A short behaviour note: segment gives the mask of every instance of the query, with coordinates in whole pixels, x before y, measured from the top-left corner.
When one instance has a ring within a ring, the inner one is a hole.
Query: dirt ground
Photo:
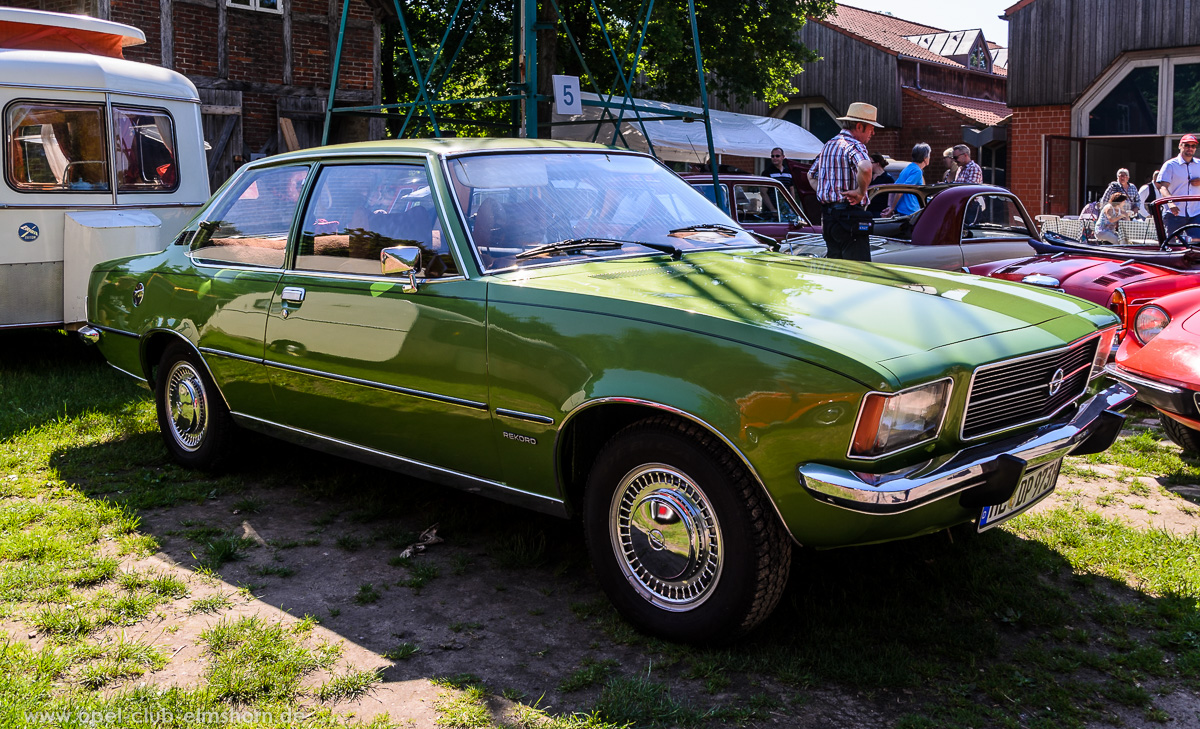
[[[258,615],[271,620],[295,621],[308,614],[321,620],[313,638],[343,644],[343,665],[382,669],[383,681],[364,698],[333,707],[341,714],[367,720],[382,713],[409,727],[434,727],[438,716],[435,705],[446,690],[430,679],[472,673],[493,691],[556,713],[588,709],[597,699],[598,687],[565,693],[557,687],[587,660],[615,659],[625,670],[655,671],[640,644],[615,644],[590,615],[607,603],[588,570],[577,525],[532,515],[459,493],[453,497],[466,515],[478,508],[494,521],[529,519],[533,528],[549,534],[545,569],[500,568],[496,543],[467,529],[439,526],[444,541],[430,545],[411,562],[437,569],[438,576],[418,589],[397,584],[411,576],[410,569],[392,564],[402,541],[429,528],[415,508],[413,516],[374,522],[350,508],[346,494],[317,495],[284,486],[253,486],[250,491],[143,513],[142,530],[160,540],[161,552],[123,567],[169,572],[187,581],[192,594],[166,606],[158,616],[126,634],[166,648],[172,657],[167,667],[144,678],[160,686],[198,682],[206,664],[197,636],[212,623],[231,616]],[[1139,525],[1190,535],[1200,527],[1200,484],[1162,489],[1154,479],[1137,479],[1141,489],[1115,467],[1091,466],[1100,478],[1061,475],[1056,492],[1036,509],[1073,504]],[[804,707],[756,724],[801,727],[890,727],[912,699],[901,693],[863,695],[816,687],[805,690]],[[241,534],[258,544],[218,569],[219,579],[195,573],[197,544],[181,533],[197,523]],[[672,687],[672,696],[710,706],[755,692],[794,694],[796,689],[761,681],[750,690],[734,684],[727,695],[707,695],[698,681]],[[1172,717],[1200,717],[1200,699],[1186,691],[1168,697]],[[196,599],[220,592],[231,597],[232,606],[214,614],[190,614],[188,608]],[[409,658],[392,661],[381,656],[403,642],[419,646]],[[355,600],[367,583],[380,595],[375,602]],[[288,568],[292,576],[263,575],[264,568]],[[234,506],[249,499],[260,506],[245,513]],[[1145,717],[1135,713],[1124,726],[1141,726]],[[328,673],[307,677],[310,685],[318,685]],[[491,708],[503,714],[506,702],[500,699]]]

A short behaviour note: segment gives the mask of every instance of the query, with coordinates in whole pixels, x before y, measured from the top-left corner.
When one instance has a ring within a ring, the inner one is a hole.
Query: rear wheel
[[[236,429],[222,398],[197,353],[182,344],[171,344],[163,354],[156,372],[156,400],[158,421],[165,445],[175,460],[187,467],[211,471],[218,470],[227,463],[233,448],[232,438]]]
[[[668,417],[653,417],[630,426],[614,436],[602,450],[589,477],[585,494],[585,537],[598,580],[622,615],[643,631],[673,640],[704,643],[728,641],[750,630],[770,614],[783,593],[791,558],[791,541],[757,484],[730,450],[702,428]]]
[[[1200,455],[1200,430],[1194,429],[1166,415],[1161,415],[1160,417],[1164,430],[1170,439],[1178,445],[1185,451],[1195,455]]]

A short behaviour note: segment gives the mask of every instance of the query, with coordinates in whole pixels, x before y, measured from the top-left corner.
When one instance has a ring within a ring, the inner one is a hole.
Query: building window
[[[281,0],[226,0],[227,6],[231,7],[262,11],[263,12],[282,14]]]
[[[1190,133],[1200,130],[1200,63],[1181,63],[1174,66],[1174,88],[1172,102],[1172,132],[1177,134]]]
[[[1006,172],[1007,162],[1007,143],[996,143],[981,147],[979,163],[981,169],[984,183],[1003,187],[1007,186]]]
[[[1155,66],[1135,67],[1097,104],[1090,110],[1088,118],[1090,135],[1143,135],[1156,133],[1158,121],[1159,83],[1159,68]]]
[[[802,103],[788,106],[784,112],[778,116],[783,119],[798,125],[809,131],[821,141],[826,142],[838,133],[841,128],[835,116],[828,107],[820,103]]]

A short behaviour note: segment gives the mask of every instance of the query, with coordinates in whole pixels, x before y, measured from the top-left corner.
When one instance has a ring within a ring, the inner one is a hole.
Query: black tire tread
[[[1164,431],[1168,437],[1185,451],[1195,455],[1200,455],[1200,430],[1193,429],[1166,415],[1161,415],[1160,417]]]
[[[786,586],[792,558],[792,541],[760,485],[753,479],[745,466],[727,446],[706,429],[693,422],[668,415],[656,415],[630,424],[615,434],[610,442],[614,442],[631,433],[656,430],[669,435],[679,436],[695,444],[709,456],[727,477],[727,484],[744,505],[750,518],[751,537],[755,548],[756,584],[757,588],[752,601],[741,622],[732,632],[721,637],[721,642],[744,635],[766,619],[779,603]]]

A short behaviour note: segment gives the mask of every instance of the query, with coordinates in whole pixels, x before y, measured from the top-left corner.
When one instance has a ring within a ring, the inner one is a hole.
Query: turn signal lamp
[[[1093,379],[1103,374],[1104,367],[1112,355],[1115,347],[1120,340],[1121,326],[1113,326],[1101,331],[1095,354],[1089,379]]]

